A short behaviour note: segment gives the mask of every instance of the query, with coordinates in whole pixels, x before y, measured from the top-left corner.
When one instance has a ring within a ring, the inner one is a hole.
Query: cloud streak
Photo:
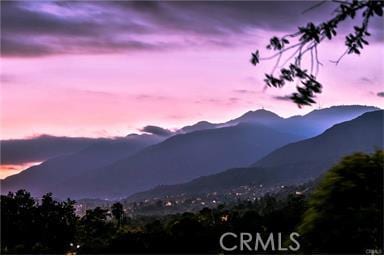
[[[158,126],[149,125],[144,127],[139,131],[143,132],[159,136],[163,137],[167,137],[172,135],[174,133],[171,131]]]
[[[320,11],[305,15],[300,15],[301,10],[305,10],[314,3],[277,1],[267,2],[198,2],[192,1],[174,2],[146,2],[104,1],[82,2],[30,2],[4,1],[0,4],[2,8],[2,57],[35,57],[58,54],[107,53],[152,50],[167,50],[182,47],[186,47],[198,43],[223,47],[239,44],[252,29],[262,29],[270,31],[284,31],[293,29],[309,17],[314,20],[322,18],[324,14]]]
[[[16,164],[22,164],[28,162],[39,162],[58,155],[77,151],[103,139],[99,139],[75,137],[60,137],[46,135],[25,139],[1,140],[1,165]]]

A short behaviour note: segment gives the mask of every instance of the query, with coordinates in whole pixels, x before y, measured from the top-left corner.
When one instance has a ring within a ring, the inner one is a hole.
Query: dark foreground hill
[[[263,184],[263,186],[282,184],[292,184],[304,182],[318,177],[325,171],[338,161],[344,156],[356,152],[371,152],[376,149],[383,149],[383,121],[384,111],[375,111],[364,114],[356,119],[338,124],[327,130],[322,134],[313,138],[289,144],[278,149],[258,161],[248,168],[237,168],[213,175],[199,178],[187,183],[177,185],[165,186],[160,186],[151,190],[133,195],[128,199],[138,201],[149,198],[183,194],[195,194],[221,191],[248,184]]]

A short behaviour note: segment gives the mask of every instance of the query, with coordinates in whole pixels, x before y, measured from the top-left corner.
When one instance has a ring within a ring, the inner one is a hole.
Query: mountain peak
[[[227,124],[231,124],[245,122],[268,124],[281,120],[282,118],[273,112],[263,109],[259,109],[254,111],[249,111],[237,118],[229,121]]]
[[[211,123],[207,121],[200,121],[192,125],[186,126],[180,129],[184,132],[190,132],[202,130],[208,129],[215,128],[215,124]]]
[[[250,111],[246,112],[243,116],[252,115],[256,115],[261,116],[259,115],[272,116],[279,117],[278,115],[271,111],[263,109],[256,109],[258,110]]]

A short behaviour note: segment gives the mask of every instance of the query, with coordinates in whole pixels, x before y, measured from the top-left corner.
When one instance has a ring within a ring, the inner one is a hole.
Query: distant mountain
[[[187,126],[181,129],[184,132],[188,132],[236,125],[240,123],[253,123],[265,125],[277,130],[302,136],[308,138],[318,135],[335,124],[350,120],[359,116],[367,112],[379,110],[377,107],[356,105],[351,105],[347,106],[336,106],[315,110],[305,115],[301,116],[300,115],[291,117],[285,119],[270,111],[262,109],[248,112],[239,117],[223,123],[214,124],[205,121],[199,122],[191,126]]]
[[[6,178],[1,181],[1,192],[5,193],[23,188],[29,190],[34,196],[39,196],[44,193],[54,191],[63,182],[71,178],[93,169],[108,165],[122,158],[127,157],[137,152],[145,147],[161,141],[160,137],[148,135],[129,135],[125,138],[111,139],[96,142],[86,148],[74,153],[62,155],[48,160],[39,165],[31,167],[20,173]]]
[[[206,121],[201,121],[193,125],[183,127],[182,129],[181,127],[181,132],[186,133],[203,130],[217,128],[218,126],[218,124],[214,124]]]
[[[160,138],[154,135],[130,135],[123,139],[124,143],[111,142],[110,139],[94,139],[97,143],[92,147],[50,159],[38,166],[32,167],[3,181],[3,191],[10,189],[27,188],[37,194],[50,191],[63,197],[72,196],[83,196],[90,197],[101,196],[118,197],[150,188],[159,184],[174,184],[188,181],[203,175],[209,175],[228,168],[247,166],[254,162],[271,151],[289,142],[310,137],[318,134],[336,123],[354,118],[362,113],[378,109],[373,107],[359,106],[338,106],[325,109],[315,110],[304,116],[297,116],[285,119],[267,110],[250,111],[239,117],[220,124],[215,124],[204,121],[183,128],[170,138],[158,145],[149,148],[140,152],[145,146],[161,142],[165,137]],[[149,132],[158,131],[160,127],[149,126],[145,131]],[[139,180],[134,182],[127,182],[126,179]],[[42,147],[42,152],[50,152]],[[34,151],[40,151],[38,146]],[[94,185],[101,188],[96,190]],[[140,140],[134,143],[136,139]]]
[[[335,106],[327,108],[315,110],[303,116],[296,116],[285,119],[280,123],[275,126],[275,129],[282,129],[286,132],[297,134],[299,134],[308,138],[318,135],[334,125],[343,122],[351,120],[367,112],[380,110],[379,108],[370,106],[352,105],[347,106]]]
[[[229,121],[224,124],[229,124],[248,123],[256,123],[266,125],[274,125],[279,122],[284,120],[283,118],[274,113],[273,112],[262,109],[254,111],[249,111],[243,115],[235,119]]]
[[[304,140],[286,145],[274,151],[258,161],[248,168],[237,168],[213,175],[198,178],[190,182],[182,184],[166,186],[160,186],[148,191],[136,194],[130,197],[129,200],[138,201],[149,198],[181,194],[197,194],[224,190],[248,184],[262,184],[265,186],[276,184],[292,184],[300,182],[304,182],[318,177],[343,157],[354,152],[371,152],[376,149],[384,149],[383,131],[384,117],[384,111],[375,111],[364,114],[356,119],[338,124],[327,130],[322,134],[313,138]]]
[[[262,109],[259,110],[250,111],[236,118],[223,123],[212,123],[205,121],[201,121],[193,125],[183,127],[180,131],[185,133],[202,130],[210,129],[219,128],[236,125],[240,123],[249,123],[260,124],[269,126],[275,124],[279,121],[285,120],[273,112]]]
[[[76,198],[83,197],[114,198],[121,197],[162,184],[171,184],[188,181],[203,175],[213,174],[221,170],[238,166],[248,165],[279,147],[293,141],[297,141],[300,137],[278,132],[264,126],[252,124],[240,124],[236,126],[198,131],[174,136],[161,143],[147,148],[132,156],[100,169],[94,170],[73,178],[53,191],[59,196],[70,196]]]

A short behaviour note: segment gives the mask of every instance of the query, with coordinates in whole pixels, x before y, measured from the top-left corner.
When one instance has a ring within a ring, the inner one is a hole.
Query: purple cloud
[[[158,126],[149,125],[144,127],[139,131],[143,132],[159,136],[163,137],[167,137],[172,135],[174,133],[171,131]]]
[[[278,1],[268,2],[197,2],[192,1],[174,2],[104,1],[84,2],[33,2],[1,1],[2,27],[2,56],[10,57],[14,56],[35,57],[56,54],[89,53],[103,53],[127,51],[154,50],[167,50],[190,45],[191,41],[181,40],[175,43],[166,39],[171,35],[198,37],[197,41],[209,45],[228,47],[240,43],[251,28],[256,28],[275,31],[283,31],[292,30],[307,19],[317,20],[324,17],[325,10],[329,10],[329,6],[325,8],[321,8],[309,15],[300,13],[315,3]],[[228,40],[228,35],[234,35],[236,39]]]

